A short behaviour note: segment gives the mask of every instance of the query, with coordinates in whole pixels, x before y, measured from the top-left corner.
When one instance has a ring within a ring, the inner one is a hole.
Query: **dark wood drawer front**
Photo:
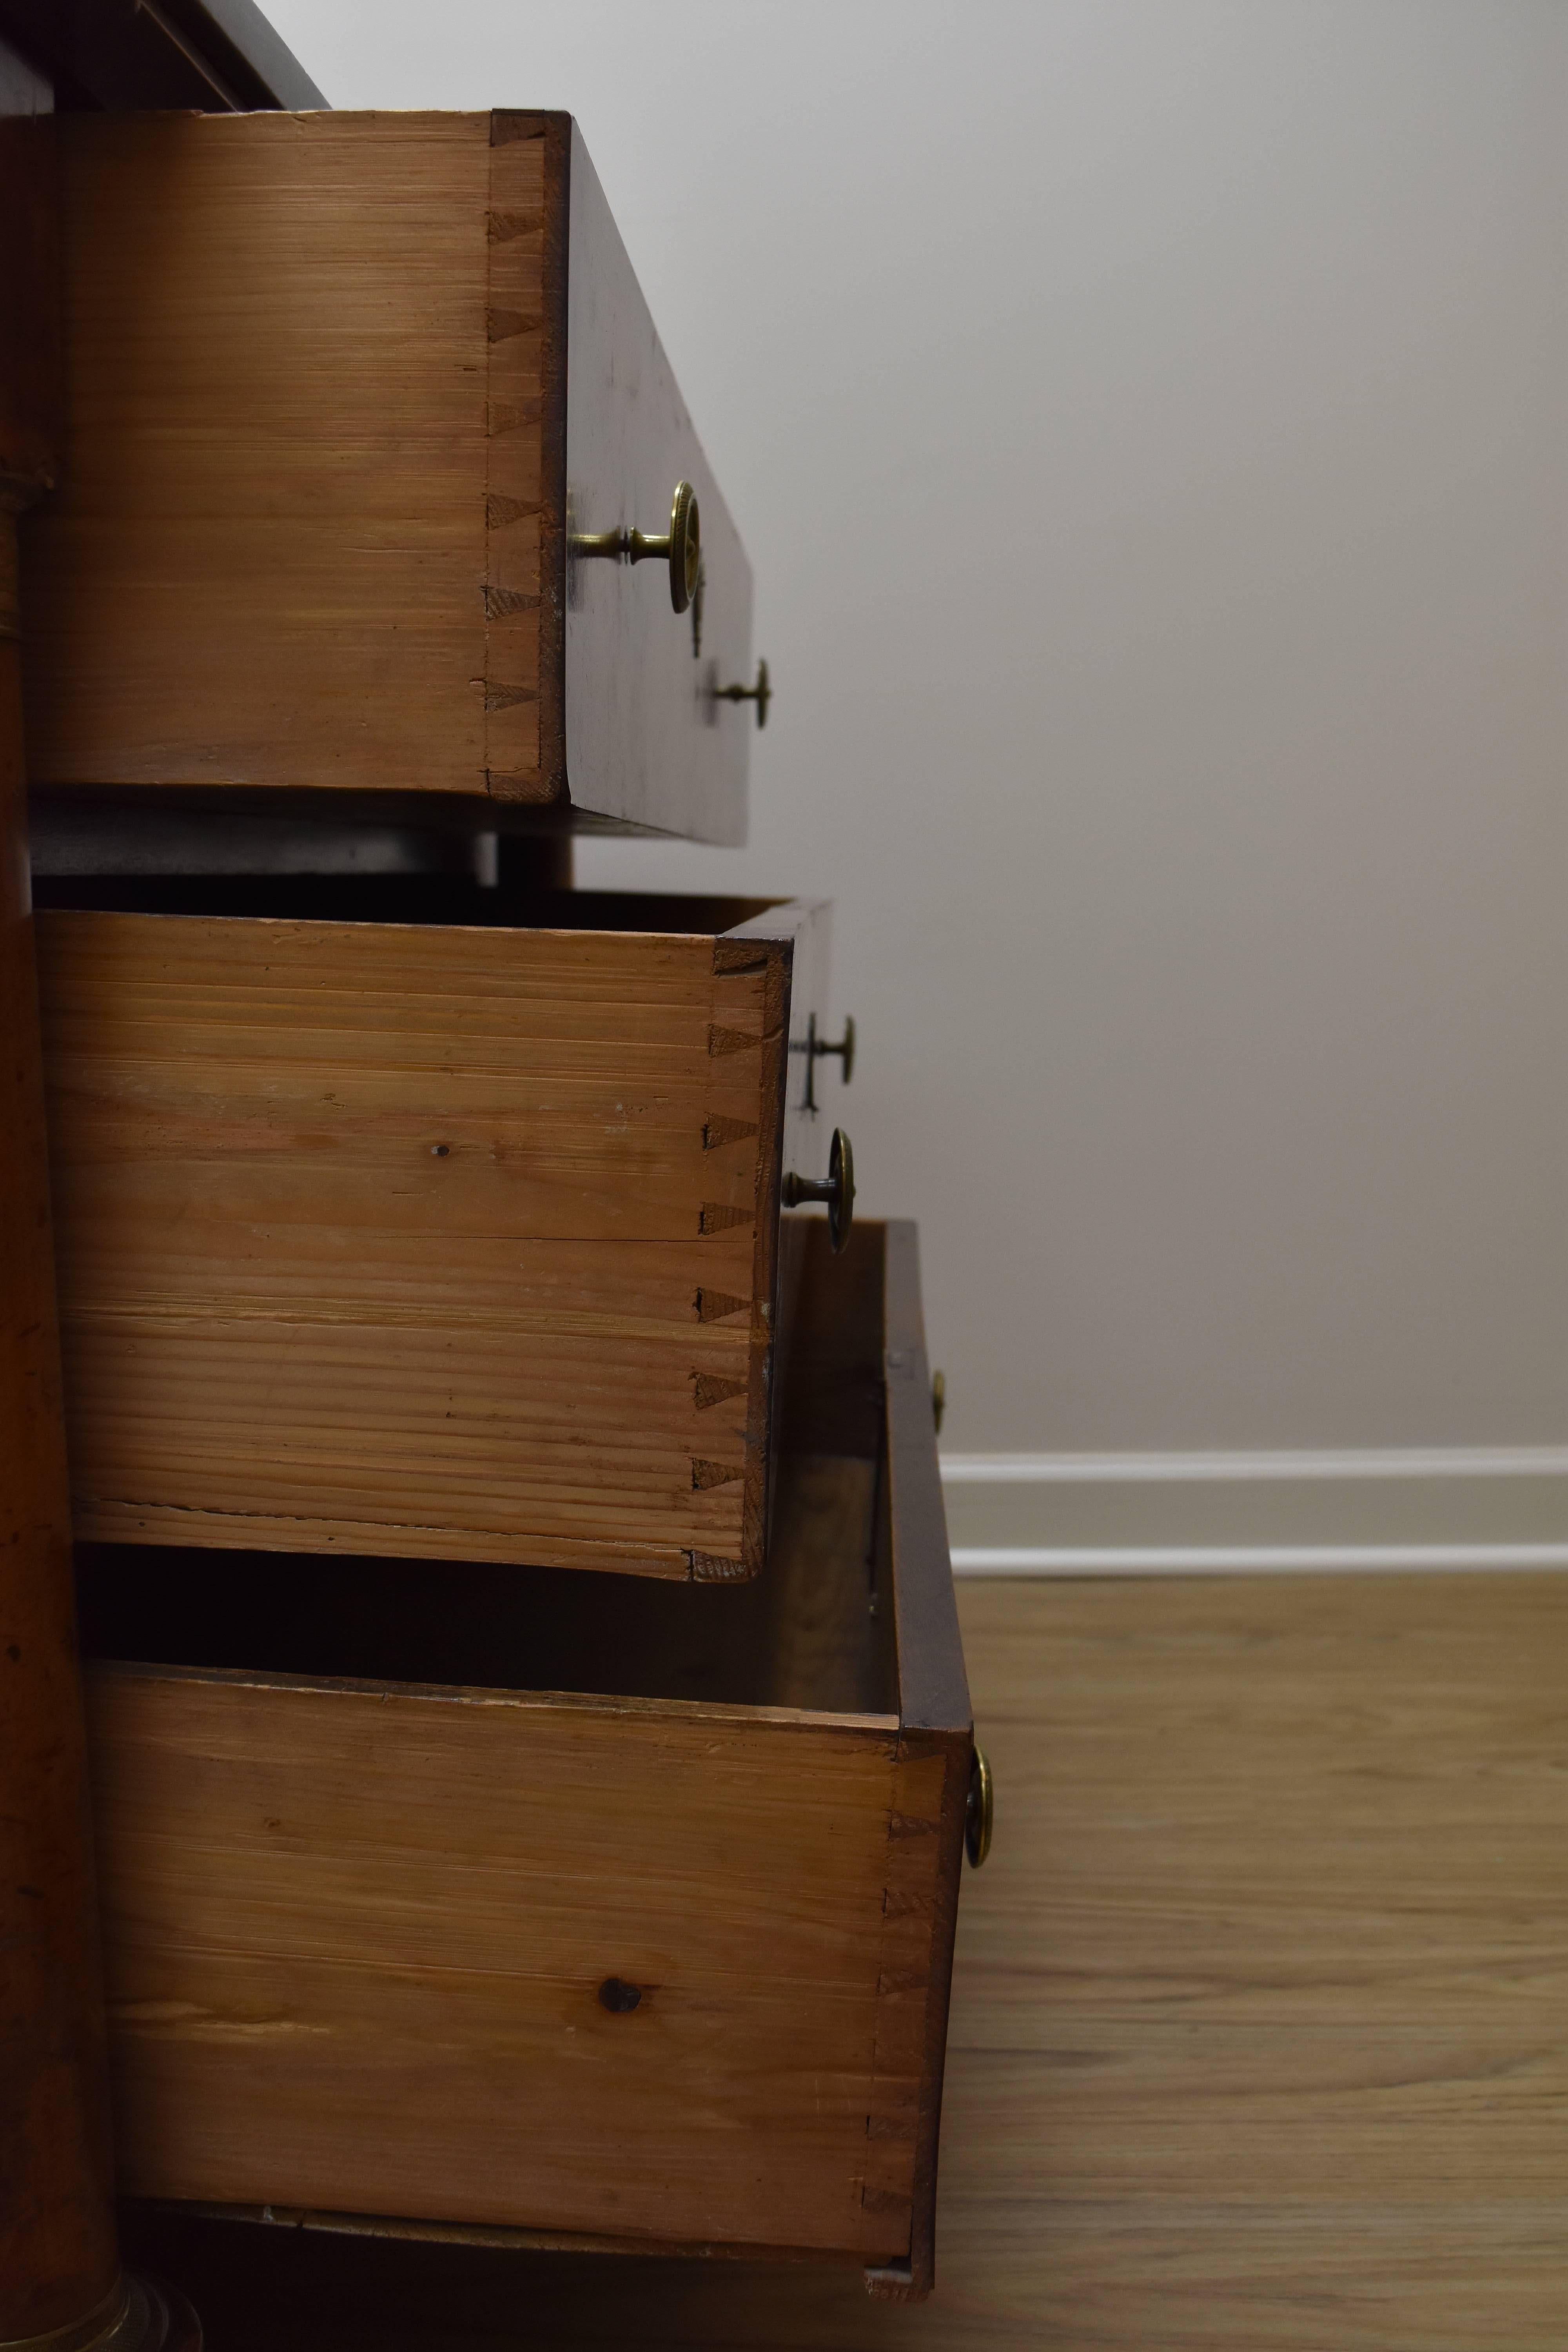
[[[825,1122],[784,1112],[798,1058],[787,1054],[797,945],[810,1003],[825,981],[826,909],[574,894],[526,902],[471,886],[115,885],[144,905],[278,908],[276,915],[54,908],[37,916],[77,1532],[96,1540],[335,1550],[584,1567],[713,1580],[752,1575],[764,1559],[782,1159],[811,1176],[826,1168]],[[424,920],[315,920],[300,908],[414,913]]]
[[[613,818],[721,843],[743,840],[747,750],[755,721],[751,708],[724,700],[716,689],[752,683],[752,573],[691,424],[576,124],[571,126],[571,253],[568,294],[565,682],[566,765],[574,795]],[[635,566],[573,554],[581,540],[618,530],[667,533],[675,488],[684,479],[698,493],[702,546],[701,598],[681,616],[674,613],[665,564],[648,560]]]
[[[722,2243],[857,2256],[894,2289],[929,2285],[942,2059],[971,1731],[923,1375],[912,1228],[862,1229],[845,1287],[816,1222],[792,1243],[808,1342],[798,1366],[831,1390],[877,1377],[876,1419],[843,1423],[837,1451],[805,1409],[784,1420],[818,1449],[783,1459],[775,1577],[734,1590],[636,1586],[624,1613],[601,1609],[592,1580],[478,1570],[443,1579],[396,1562],[89,1553],[83,1571],[84,1636],[97,1654],[153,1645],[164,1665],[99,1664],[89,1678],[123,2190],[301,2217],[398,2215],[405,2225],[578,2233],[656,2250]]]
[[[30,774],[42,792],[158,788],[205,806],[337,808],[349,792],[434,821],[483,826],[622,823],[731,843],[743,838],[751,710],[713,693],[751,675],[751,576],[578,133],[565,114],[62,116],[69,415],[62,485],[26,521],[25,592]],[[668,562],[572,560],[574,531],[667,531],[678,480],[697,489],[705,551],[701,631],[673,609]]]

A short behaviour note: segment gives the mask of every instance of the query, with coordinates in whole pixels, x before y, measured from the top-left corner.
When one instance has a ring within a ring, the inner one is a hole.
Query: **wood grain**
[[[30,760],[37,783],[353,785],[486,793],[488,118],[421,114],[343,117],[315,115],[79,117],[62,121],[69,408],[67,481],[29,534],[26,558]]]
[[[573,823],[573,812],[722,841],[744,838],[749,711],[714,702],[709,687],[750,662],[751,575],[574,127],[563,113],[319,113],[62,117],[69,466],[61,489],[28,528],[28,715],[35,784],[76,793],[146,787],[237,806],[354,793],[407,803],[448,824]],[[625,522],[662,530],[680,477],[698,483],[715,594],[706,668],[654,565],[584,564],[582,593],[568,581],[568,506],[637,494]]]
[[[876,2251],[901,2244],[909,2211],[862,2203],[893,1764],[890,1724],[660,1706],[157,1677],[129,1670],[95,1676],[93,1705],[123,2179],[142,2193],[465,2220]],[[634,2014],[608,2014],[597,1990],[612,1976],[641,1989]]]
[[[230,2304],[235,2352],[267,2345],[268,2312],[318,2310],[323,2347],[494,2345],[521,2307],[540,2347],[637,2340],[672,2347],[940,2347],[945,2352],[1148,2352],[1152,2346],[1204,2352],[1555,2352],[1563,2335],[1568,2053],[1563,1983],[1568,1918],[1561,1658],[1568,1639],[1568,1580],[1498,1575],[1080,1583],[963,1581],[958,1594],[981,1733],[997,1770],[997,1841],[984,1871],[968,1874],[961,1910],[943,2133],[939,2291],[923,2308],[878,2308],[838,2273],[381,2246],[142,2221],[148,2250],[195,2259]]]
[[[261,1577],[235,1579],[232,1557],[196,1589],[174,1550],[147,1562],[139,1605],[127,1608],[106,1558],[89,1566],[87,1619],[93,1638],[141,1639],[172,1664],[95,1668],[93,1715],[123,2167],[143,2195],[315,2215],[356,2231],[389,2215],[400,2229],[834,2253],[916,2290],[928,2281],[942,2046],[931,2040],[951,1966],[950,1884],[962,1828],[948,1801],[968,1724],[912,1732],[903,1721],[891,1597],[876,1609],[873,1578],[897,1577],[902,1541],[876,1451],[792,1459],[782,1475],[775,1578],[735,1591],[642,1588],[606,1620],[591,1580],[534,1571],[435,1594],[429,1580],[350,1559],[268,1562]],[[596,1991],[611,1977],[644,1989],[635,2011],[611,2019]],[[594,1698],[540,1683],[550,1674],[593,1680]],[[881,1228],[864,1228],[858,1247],[882,1250]],[[248,1648],[268,1669],[225,1666]]]
[[[564,791],[561,698],[563,604],[557,587],[562,562],[559,520],[563,450],[567,256],[564,225],[567,127],[562,119],[498,115],[490,118],[486,244],[486,387],[485,764],[488,790],[506,799],[550,802]],[[542,698],[548,695],[552,725],[548,748],[542,730]]]
[[[787,916],[724,970],[713,938],[52,912],[39,916],[78,1531],[83,1538],[521,1560],[680,1575],[754,1572],[763,1558],[772,1264],[791,950]]]

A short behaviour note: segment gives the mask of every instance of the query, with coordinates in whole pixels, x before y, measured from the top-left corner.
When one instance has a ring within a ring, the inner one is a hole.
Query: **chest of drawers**
[[[815,1042],[826,1021],[827,908],[571,892],[529,899],[467,885],[331,882],[110,885],[99,895],[215,913],[53,908],[37,915],[76,1531],[92,1539],[527,1562],[720,1580],[753,1574],[765,1553],[774,1349],[782,1316],[776,1239],[787,1178],[826,1181],[832,1124]]]
[[[453,827],[604,824],[731,843],[743,838],[751,709],[726,698],[751,687],[752,577],[575,125],[563,114],[65,115],[57,121],[63,209],[67,408],[60,486],[26,520],[24,551],[29,769],[35,793],[147,797],[228,811],[371,806]]]
[[[631,1583],[611,1606],[602,1578],[458,1569],[438,1580],[405,1563],[171,1554],[87,1555],[83,1636],[105,1661],[89,1677],[123,2190],[370,2230],[384,2216],[418,2233],[581,2235],[649,2250],[740,2245],[858,2259],[890,2290],[930,2285],[937,2137],[955,1906],[973,1762],[970,1712],[945,1544],[911,1227],[861,1226],[836,1262],[820,1220],[785,1219],[784,1256],[797,1307],[781,1422],[779,1532],[769,1578],[731,1591]]]

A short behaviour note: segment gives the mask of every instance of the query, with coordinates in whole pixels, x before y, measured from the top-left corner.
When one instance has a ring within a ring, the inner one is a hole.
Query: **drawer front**
[[[439,1654],[448,1687],[186,1665],[92,1667],[89,1706],[122,2189],[132,2194],[272,2210],[280,2219],[400,2216],[400,2226],[575,2232],[653,2250],[721,2244],[858,2256],[885,2291],[931,2284],[936,2147],[971,1724],[936,1484],[908,1229],[858,1233],[848,1293],[826,1289],[820,1229],[802,1238],[803,1366],[814,1387],[784,1417],[821,1448],[818,1388],[847,1394],[886,1358],[880,1426],[848,1416],[833,1448],[788,1458],[778,1576],[751,1589],[640,1596],[647,1625],[623,1651],[594,1642],[594,1587],[562,1577],[513,1607],[494,1592]],[[347,1560],[261,1577],[147,1583],[129,1622],[187,1660],[209,1643],[319,1642],[323,1618],[368,1626],[383,1662],[425,1651],[428,1602],[382,1601],[368,1567]],[[687,1697],[543,1696],[498,1685],[520,1665],[558,1673],[591,1652],[614,1689],[681,1688]],[[677,1603],[680,1621],[668,1665],[649,1667],[653,1616]],[[710,1668],[690,1680],[695,1613],[718,1617]],[[868,1509],[879,1612],[866,1610]],[[460,1679],[481,1663],[498,1687]]]
[[[37,916],[77,1533],[86,1538],[520,1561],[721,1580],[754,1573],[763,1558],[778,1196],[794,936],[788,909],[762,939],[52,911]]]
[[[320,808],[346,790],[470,825],[625,822],[727,842],[743,838],[750,711],[711,692],[742,678],[750,658],[751,577],[574,126],[561,114],[342,114],[60,117],[69,414],[63,484],[28,520],[24,554],[30,774],[39,789],[158,787],[231,806],[268,805],[283,791]],[[568,563],[568,503],[649,532],[667,529],[672,488],[683,477],[697,488],[708,550],[702,647],[672,607],[667,564]]]
[[[752,685],[751,569],[697,438],[576,125],[572,125],[567,426],[567,586],[564,654],[567,767],[574,794],[611,817],[711,841],[738,843],[745,837],[745,778],[755,706],[721,699],[723,688]],[[674,611],[667,565],[654,560],[629,565],[574,553],[584,541],[616,531],[668,532],[674,488],[684,479],[697,491],[700,520],[702,587],[700,601],[679,615]]]

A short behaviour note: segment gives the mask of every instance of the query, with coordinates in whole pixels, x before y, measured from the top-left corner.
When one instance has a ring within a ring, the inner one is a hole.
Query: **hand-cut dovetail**
[[[862,2187],[862,2204],[865,2210],[879,2213],[907,2213],[911,2210],[912,2200],[910,2194],[880,2188],[866,2182]]]
[[[747,1580],[748,1572],[743,1564],[730,1558],[713,1555],[695,1549],[688,1553],[693,1580],[724,1582]]]
[[[931,1976],[930,1969],[884,1969],[879,1974],[878,1987],[879,1997],[883,1997],[929,1990]]]
[[[538,118],[512,110],[494,110],[490,116],[489,142],[493,147],[532,139],[542,139],[546,134],[546,127]]]
[[[912,2142],[918,2136],[915,2118],[891,2116],[868,2116],[866,2132],[867,2138],[904,2143]]]
[[[883,1914],[886,1920],[914,1916],[931,1915],[934,1907],[931,1896],[921,1894],[888,1889],[884,1891]]]
[[[716,975],[752,972],[765,971],[771,959],[767,949],[758,947],[748,941],[730,940],[721,937],[714,943],[713,969]]]
[[[540,509],[538,500],[525,500],[497,494],[489,494],[486,500],[486,523],[489,530],[500,529],[519,520],[538,516]]]
[[[532,687],[510,687],[499,685],[487,685],[484,695],[484,708],[489,711],[500,710],[525,704],[536,702],[539,698],[539,689]]]
[[[711,1150],[731,1143],[755,1138],[759,1132],[758,1124],[714,1114],[707,1119],[703,1131],[703,1146],[705,1150]]]
[[[710,1055],[721,1055],[760,1047],[762,1040],[759,1035],[710,1024],[709,1031],[709,1051]]]
[[[704,1202],[701,1206],[700,1215],[700,1234],[710,1234],[755,1223],[755,1208],[733,1207],[720,1203]]]
[[[695,1293],[695,1311],[700,1321],[708,1322],[725,1318],[742,1312],[750,1313],[752,1303],[750,1299],[700,1286]]]
[[[537,315],[504,309],[493,308],[487,310],[486,318],[488,341],[492,344],[537,331],[542,323]]]
[[[734,1482],[744,1477],[744,1465],[729,1464],[694,1457],[691,1461],[691,1479],[693,1491],[704,1491]]]
[[[701,1411],[733,1398],[747,1395],[749,1383],[743,1379],[728,1379],[707,1373],[694,1372],[690,1375],[693,1384],[695,1408]]]
[[[490,210],[487,215],[487,235],[489,241],[495,243],[510,242],[531,231],[542,229],[542,217],[536,213],[521,213]]]
[[[889,1817],[889,1838],[897,1839],[935,1834],[939,1825],[934,1819],[912,1816],[893,1811]]]
[[[542,411],[542,402],[537,397],[517,401],[490,400],[487,411],[487,430],[489,437],[496,437],[538,421]]]
[[[501,587],[487,586],[484,591],[485,618],[491,620],[502,618],[510,614],[538,608],[541,601],[539,593]]]

